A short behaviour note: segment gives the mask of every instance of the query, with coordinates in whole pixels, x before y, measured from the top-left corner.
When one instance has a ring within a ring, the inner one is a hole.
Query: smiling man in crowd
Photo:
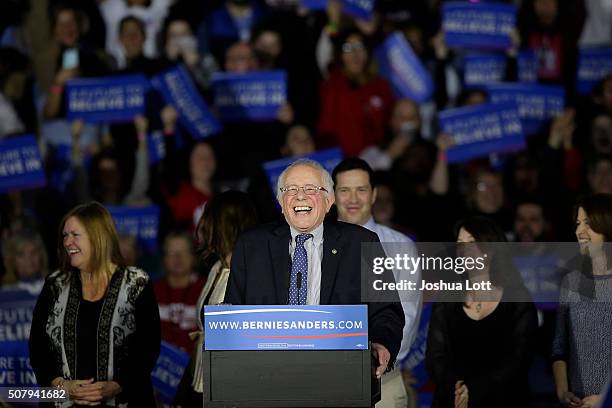
[[[415,248],[411,240],[405,235],[395,230],[375,222],[372,215],[372,207],[376,199],[377,191],[373,183],[373,171],[366,161],[359,158],[347,158],[340,162],[335,168],[332,174],[335,190],[335,199],[339,220],[345,222],[362,226],[377,234],[388,257],[395,257],[395,255],[404,255],[404,251],[416,259]],[[397,359],[400,363],[407,356],[411,345],[414,340],[420,319],[421,291],[401,291],[400,296],[405,318],[405,322],[401,346]],[[400,406],[413,406],[413,391],[406,388],[399,369],[396,369],[384,376],[382,382],[382,398],[375,408],[390,408]],[[396,282],[408,277],[399,276],[399,272],[394,270]],[[409,279],[418,282],[420,274],[416,274]]]
[[[289,304],[293,305],[306,304],[312,305],[323,304],[362,304],[360,271],[362,262],[361,243],[375,243],[379,241],[375,233],[359,226],[324,219],[334,202],[332,176],[316,162],[302,159],[289,165],[277,180],[277,195],[285,221],[263,225],[242,235],[235,246],[232,258],[230,275],[225,301],[232,304]],[[392,367],[400,347],[404,317],[399,302],[386,303],[379,302],[368,304],[369,336],[378,364],[376,374],[380,378],[386,369]]]

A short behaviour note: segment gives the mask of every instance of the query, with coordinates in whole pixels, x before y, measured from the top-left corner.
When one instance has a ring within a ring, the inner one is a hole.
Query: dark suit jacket
[[[289,244],[291,240],[290,229],[287,223],[283,221],[275,223],[265,224],[243,234],[238,239],[232,257],[229,280],[225,299],[225,303],[254,305],[265,304],[287,304],[290,268]],[[372,252],[378,256],[385,256],[376,234],[360,226],[332,221],[324,223],[320,297],[320,304],[362,304],[362,290],[366,290],[366,285],[361,278],[362,263],[367,262],[371,271],[372,262],[364,257],[361,250],[361,242],[378,243]],[[371,341],[384,345],[390,351],[392,363],[399,352],[404,322],[404,316],[400,302],[396,301],[368,303],[369,325],[369,336]],[[384,279],[393,279],[391,272]],[[368,259],[373,254],[367,254]]]

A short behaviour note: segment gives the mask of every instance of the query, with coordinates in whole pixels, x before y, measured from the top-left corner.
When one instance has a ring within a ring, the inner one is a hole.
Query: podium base
[[[380,400],[380,381],[373,376],[370,350],[326,350],[322,351],[298,350],[259,350],[255,351],[204,351],[203,356],[205,385],[204,390],[204,408],[232,408],[253,407],[270,408],[365,407],[370,408]]]

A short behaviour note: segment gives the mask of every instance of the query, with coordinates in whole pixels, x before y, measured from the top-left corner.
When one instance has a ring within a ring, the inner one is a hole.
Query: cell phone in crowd
[[[78,49],[74,48],[69,48],[71,49],[67,49],[63,52],[62,65],[62,69],[73,69],[79,67],[79,56]]]

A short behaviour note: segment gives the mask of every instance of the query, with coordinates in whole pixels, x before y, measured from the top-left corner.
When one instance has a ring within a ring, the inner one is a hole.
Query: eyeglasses
[[[351,53],[357,51],[361,51],[365,49],[365,47],[363,43],[359,42],[347,42],[343,44],[342,45],[342,52],[345,53]]]
[[[290,185],[280,188],[280,191],[287,194],[291,196],[297,195],[300,189],[302,189],[306,195],[314,195],[321,191],[328,192],[324,187],[318,186],[312,184],[308,184],[301,187],[299,187],[296,185]]]

